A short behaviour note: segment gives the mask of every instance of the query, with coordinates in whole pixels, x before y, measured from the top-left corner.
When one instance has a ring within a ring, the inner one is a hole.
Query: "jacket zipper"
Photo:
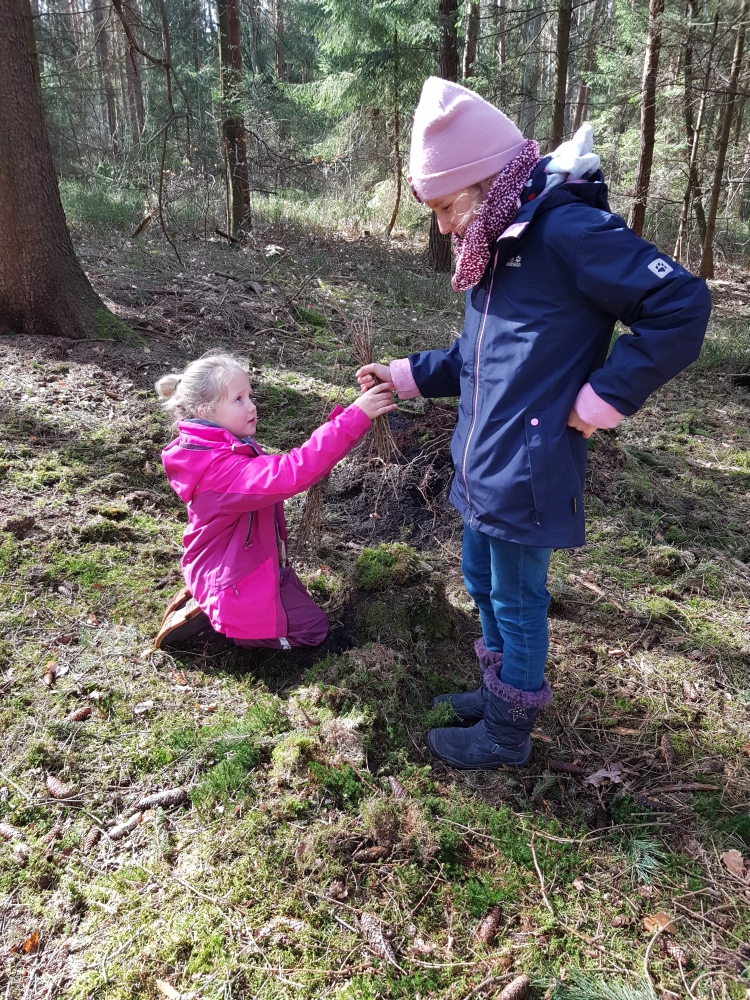
[[[244,540],[243,550],[245,550],[249,547],[250,541],[250,537],[252,529],[254,517],[254,511],[250,511],[248,518],[248,526],[245,541]]]
[[[467,454],[476,423],[479,388],[479,362],[482,343],[493,285],[498,253],[496,251],[492,267],[492,273],[482,318],[481,326],[477,339],[475,350],[475,366],[474,370],[475,380],[475,386],[472,405],[472,418],[464,449],[462,463],[462,477],[464,481],[465,493],[471,516],[471,501],[466,472]]]

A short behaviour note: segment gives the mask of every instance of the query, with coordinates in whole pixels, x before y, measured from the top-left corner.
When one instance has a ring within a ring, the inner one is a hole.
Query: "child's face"
[[[223,427],[240,438],[254,435],[257,422],[257,411],[248,377],[244,372],[239,372],[233,376],[228,385],[225,397],[216,407],[211,416],[212,421]]]
[[[457,192],[438,198],[426,201],[426,205],[436,214],[439,231],[444,235],[451,233],[463,236],[474,215],[474,211],[481,197],[476,190],[470,189]]]

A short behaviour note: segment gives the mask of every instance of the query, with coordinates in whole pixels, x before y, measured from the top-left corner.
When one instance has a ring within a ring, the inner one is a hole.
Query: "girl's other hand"
[[[357,379],[363,393],[374,387],[378,381],[385,383],[390,383],[391,378],[390,373],[390,366],[376,363],[372,363],[364,366],[359,369],[356,374]]]
[[[574,407],[571,411],[568,421],[568,426],[580,431],[585,439],[589,439],[596,430],[597,429],[596,425],[590,424],[582,420]]]
[[[394,386],[391,382],[385,381],[364,392],[354,403],[372,420],[397,408],[393,400]],[[376,367],[386,367],[384,366],[372,366]]]

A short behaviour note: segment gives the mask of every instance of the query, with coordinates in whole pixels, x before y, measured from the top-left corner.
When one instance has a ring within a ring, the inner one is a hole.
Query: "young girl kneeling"
[[[181,567],[187,588],[170,607],[156,644],[185,638],[199,630],[203,612],[214,629],[244,647],[288,648],[319,645],[328,633],[328,618],[314,603],[289,565],[283,502],[317,483],[354,448],[371,426],[371,420],[394,409],[391,383],[378,384],[345,409],[337,405],[326,424],[318,428],[304,444],[284,455],[265,454],[254,439],[258,416],[247,372],[239,359],[227,354],[213,354],[194,361],[180,374],[165,375],[155,385],[165,409],[176,417],[179,436],[162,451],[162,461],[171,486],[187,505],[188,525],[183,535],[184,551]],[[191,614],[174,614],[190,604],[199,620],[186,623]]]

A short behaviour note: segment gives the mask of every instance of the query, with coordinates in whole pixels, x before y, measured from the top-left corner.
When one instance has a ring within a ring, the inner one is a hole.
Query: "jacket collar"
[[[178,422],[179,437],[178,444],[188,448],[215,449],[226,449],[243,454],[259,454],[261,450],[252,437],[241,439],[226,429],[210,421],[199,419],[192,419]]]

